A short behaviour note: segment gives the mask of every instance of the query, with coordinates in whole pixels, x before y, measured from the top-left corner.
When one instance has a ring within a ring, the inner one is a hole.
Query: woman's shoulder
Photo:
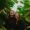
[[[21,21],[20,19],[19,24],[25,25],[25,23],[22,19]]]

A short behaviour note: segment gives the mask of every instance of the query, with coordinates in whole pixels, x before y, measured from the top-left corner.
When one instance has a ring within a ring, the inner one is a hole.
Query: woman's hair
[[[20,21],[20,14],[16,12],[15,15],[18,14],[19,18],[18,16],[18,22],[16,18],[17,25]]]
[[[19,19],[21,19],[20,14],[18,12],[14,13],[19,15]]]

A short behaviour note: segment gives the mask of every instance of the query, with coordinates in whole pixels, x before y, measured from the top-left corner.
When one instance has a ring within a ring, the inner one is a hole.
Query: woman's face
[[[14,15],[14,11],[10,11],[10,16],[13,17]]]

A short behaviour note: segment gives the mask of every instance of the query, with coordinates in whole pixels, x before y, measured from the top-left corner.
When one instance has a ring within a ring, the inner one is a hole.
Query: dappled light
[[[18,30],[20,29],[21,30],[29,30],[30,28],[30,0],[0,0],[0,30],[15,30],[13,29]],[[12,17],[13,17],[13,18],[12,19]],[[16,27],[16,28],[15,29],[15,27]],[[17,29],[17,27],[18,27],[18,28]]]

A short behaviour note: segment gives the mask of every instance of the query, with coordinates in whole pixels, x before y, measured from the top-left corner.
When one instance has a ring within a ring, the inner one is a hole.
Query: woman
[[[8,18],[9,16],[8,20],[8,24],[7,27],[8,25],[7,30],[15,30],[16,23],[16,19],[15,16],[14,11],[11,10],[9,13],[9,14]]]
[[[24,24],[23,20],[21,20],[20,16],[17,12],[15,15],[16,21],[17,19],[16,24],[16,30],[24,30],[25,22]]]

